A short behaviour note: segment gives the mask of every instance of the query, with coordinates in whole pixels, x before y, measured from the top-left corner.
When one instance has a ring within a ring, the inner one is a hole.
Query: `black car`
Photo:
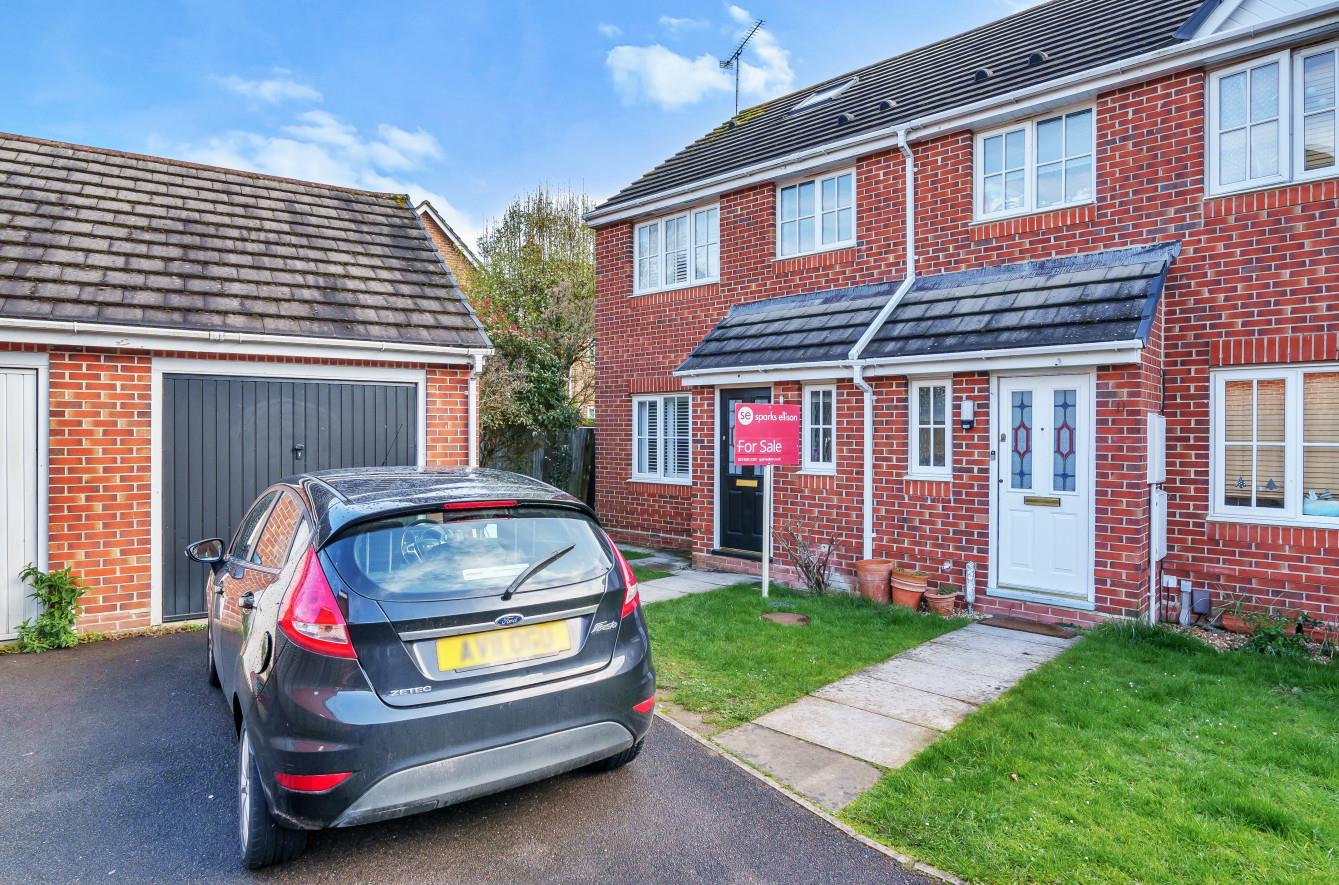
[[[582,767],[609,771],[636,758],[652,722],[654,675],[633,572],[585,504],[537,480],[493,470],[382,469],[310,473],[279,482],[260,494],[226,548],[220,538],[192,543],[186,554],[209,565],[208,677],[224,691],[239,737],[239,791],[242,858],[251,869],[291,859],[304,848],[307,830],[357,825],[435,809]]]

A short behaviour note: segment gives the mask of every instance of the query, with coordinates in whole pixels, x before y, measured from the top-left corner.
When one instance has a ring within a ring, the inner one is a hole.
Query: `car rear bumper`
[[[569,771],[626,750],[633,745],[635,738],[627,728],[615,722],[601,722],[556,732],[507,745],[452,757],[398,771],[382,779],[365,792],[334,821],[333,827],[353,826],[431,810],[508,789]]]

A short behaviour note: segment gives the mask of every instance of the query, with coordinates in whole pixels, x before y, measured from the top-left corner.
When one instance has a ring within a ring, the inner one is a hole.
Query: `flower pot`
[[[914,610],[919,610],[928,582],[928,576],[904,569],[898,568],[891,571],[892,600],[894,604]]]
[[[950,594],[930,593],[926,594],[924,598],[929,610],[940,616],[947,617],[952,616],[959,595],[955,592]]]
[[[1229,633],[1248,635],[1254,632],[1253,626],[1241,616],[1228,612],[1223,612],[1220,617],[1220,626]]]
[[[889,576],[894,564],[891,560],[883,559],[858,560],[856,568],[858,592],[864,598],[880,604],[888,604],[890,600],[889,590],[890,584]]]

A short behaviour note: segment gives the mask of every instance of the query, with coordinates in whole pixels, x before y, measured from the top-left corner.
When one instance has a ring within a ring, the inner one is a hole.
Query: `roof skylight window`
[[[852,76],[845,80],[814,92],[804,98],[791,108],[790,113],[799,112],[829,101],[835,98],[858,81],[858,76]]]

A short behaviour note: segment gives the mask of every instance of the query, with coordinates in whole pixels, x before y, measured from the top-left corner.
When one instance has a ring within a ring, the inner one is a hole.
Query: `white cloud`
[[[626,104],[645,102],[672,109],[696,103],[716,94],[732,94],[734,89],[734,73],[720,69],[717,57],[705,52],[695,58],[675,52],[658,43],[645,46],[619,45],[608,51],[606,62],[615,90]],[[740,94],[752,100],[760,100],[790,91],[793,86],[794,74],[789,61],[789,52],[766,30],[758,30],[741,57],[740,73]],[[748,11],[732,4],[726,11],[735,23],[751,27],[753,19]],[[734,35],[741,39],[748,30],[740,28]],[[662,26],[670,18],[661,17]]]
[[[676,34],[706,28],[711,24],[705,19],[678,17],[663,15],[658,20],[659,25],[671,34]]]
[[[218,134],[197,143],[177,144],[160,148],[161,140],[155,140],[154,150],[195,162],[367,190],[409,194],[414,203],[427,198],[472,247],[482,227],[478,220],[419,182],[419,176],[431,170],[432,161],[442,160],[443,152],[435,136],[421,129],[411,131],[389,124],[378,125],[375,137],[364,136],[355,126],[326,111],[314,110],[298,114],[294,121],[273,133],[233,130]]]
[[[596,27],[598,33],[607,38],[611,39],[615,39],[623,35],[623,31],[618,25],[602,22]]]
[[[323,97],[321,93],[312,87],[293,80],[286,69],[277,68],[273,70],[274,77],[260,80],[245,79],[236,75],[216,76],[212,78],[228,90],[242,96],[270,103],[277,103],[290,100],[307,101],[321,101]]]

